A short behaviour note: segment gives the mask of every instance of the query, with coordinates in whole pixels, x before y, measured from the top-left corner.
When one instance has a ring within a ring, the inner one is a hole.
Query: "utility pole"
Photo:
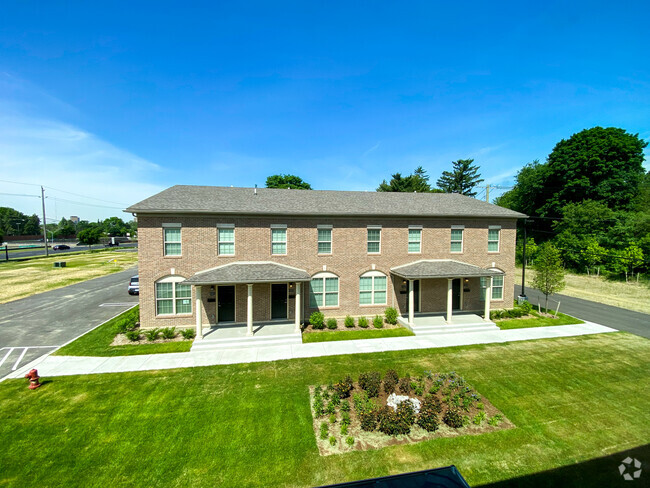
[[[47,241],[46,219],[45,206],[45,202],[44,189],[42,185],[41,187],[41,193],[43,217],[43,234],[44,238],[45,252],[46,256],[49,256]]]
[[[488,183],[486,186],[486,202],[489,203],[490,186]]]

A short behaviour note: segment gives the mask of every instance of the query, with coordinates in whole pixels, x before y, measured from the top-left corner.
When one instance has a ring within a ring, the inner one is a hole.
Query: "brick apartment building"
[[[174,186],[126,209],[138,218],[141,327],[146,328],[166,326],[196,326],[200,335],[204,327],[236,323],[246,324],[251,335],[253,322],[294,321],[297,329],[313,311],[320,310],[328,317],[373,316],[392,306],[412,322],[415,313],[445,312],[450,323],[454,310],[487,312],[491,308],[512,307],[516,221],[524,215],[459,194],[357,192],[190,186]]]

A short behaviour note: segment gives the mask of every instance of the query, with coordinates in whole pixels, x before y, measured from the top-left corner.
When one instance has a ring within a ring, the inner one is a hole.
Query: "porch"
[[[412,320],[401,316],[398,317],[398,322],[404,327],[409,329],[418,336],[424,335],[443,334],[453,334],[467,332],[488,332],[501,330],[491,320],[486,320],[477,314],[468,312],[456,312],[450,322],[445,314],[439,313],[425,313],[415,315]]]
[[[229,349],[237,349],[267,346],[281,346],[297,344],[302,344],[302,335],[300,331],[296,331],[294,321],[270,321],[254,323],[252,329],[252,338],[248,333],[248,324],[240,323],[216,326],[211,326],[209,330],[204,330],[203,339],[193,344],[191,351],[205,351]]]

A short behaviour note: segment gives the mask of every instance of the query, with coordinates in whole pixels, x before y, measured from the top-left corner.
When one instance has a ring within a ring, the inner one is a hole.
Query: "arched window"
[[[310,308],[327,307],[337,307],[339,304],[339,279],[337,275],[327,272],[320,272],[313,276],[310,283]]]
[[[492,289],[491,300],[503,300],[504,274],[500,274],[492,277]],[[485,293],[487,286],[487,277],[480,277],[480,293],[481,300],[485,300]],[[494,268],[490,271],[495,271],[503,273],[501,270]]]
[[[163,315],[192,314],[191,285],[180,283],[186,279],[181,276],[171,276],[161,279],[155,283],[156,309],[156,315]]]
[[[378,271],[369,271],[360,276],[359,284],[360,296],[359,301],[360,305],[386,305],[387,301],[387,279],[386,275]]]

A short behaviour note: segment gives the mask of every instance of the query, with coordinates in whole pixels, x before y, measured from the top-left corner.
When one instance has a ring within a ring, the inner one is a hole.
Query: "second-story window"
[[[490,226],[488,230],[488,252],[499,252],[500,230],[500,226]]]
[[[367,231],[367,252],[372,254],[373,253],[380,253],[381,247],[381,226],[368,226]]]
[[[271,225],[271,254],[276,255],[287,255],[287,230],[286,225]]]
[[[218,224],[218,254],[224,256],[231,255],[235,255],[235,230],[233,224]]]
[[[163,242],[164,252],[163,250],[165,256],[180,256],[182,252],[181,237],[181,224],[163,224],[163,236],[164,244]]]
[[[332,226],[319,225],[317,230],[318,232],[318,254],[332,254]]]
[[[452,226],[451,231],[451,240],[450,251],[453,253],[459,253],[463,252],[463,236],[464,226]]]
[[[422,228],[419,226],[409,226],[408,233],[408,253],[421,253],[421,246]]]

